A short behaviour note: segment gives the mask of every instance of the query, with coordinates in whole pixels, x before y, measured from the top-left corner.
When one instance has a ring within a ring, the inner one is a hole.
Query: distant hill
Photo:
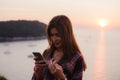
[[[17,21],[0,21],[0,41],[6,41],[19,40],[23,40],[36,39],[40,39],[46,36],[45,35],[46,24],[38,21],[31,21],[23,20],[19,20]]]

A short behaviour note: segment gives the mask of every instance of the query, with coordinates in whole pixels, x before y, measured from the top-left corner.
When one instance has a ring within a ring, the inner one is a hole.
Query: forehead
[[[58,30],[56,28],[52,28],[50,31],[51,34],[58,33]]]

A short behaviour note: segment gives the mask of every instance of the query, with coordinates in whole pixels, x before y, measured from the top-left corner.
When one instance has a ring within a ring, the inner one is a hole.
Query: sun
[[[104,28],[105,26],[106,28],[107,23],[108,22],[104,19],[100,19],[99,22],[100,27]]]

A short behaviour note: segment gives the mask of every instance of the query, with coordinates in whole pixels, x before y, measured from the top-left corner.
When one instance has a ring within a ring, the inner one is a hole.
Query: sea
[[[87,66],[86,72],[85,70],[83,73],[83,80],[120,80],[120,40],[120,29],[96,29],[86,28],[76,27],[72,30],[74,30],[74,34],[77,42],[82,53],[85,59]],[[8,79],[9,80],[31,80],[33,73],[34,62],[32,52],[39,52],[42,54],[45,49],[48,48],[48,43],[47,39],[42,39],[44,40],[32,40],[22,41],[4,42],[0,42],[0,75],[2,75]]]

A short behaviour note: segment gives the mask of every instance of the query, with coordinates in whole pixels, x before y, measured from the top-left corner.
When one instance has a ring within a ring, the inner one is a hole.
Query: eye
[[[59,37],[60,37],[60,34],[56,33],[56,36]]]
[[[50,34],[50,37],[55,36],[52,34]]]

